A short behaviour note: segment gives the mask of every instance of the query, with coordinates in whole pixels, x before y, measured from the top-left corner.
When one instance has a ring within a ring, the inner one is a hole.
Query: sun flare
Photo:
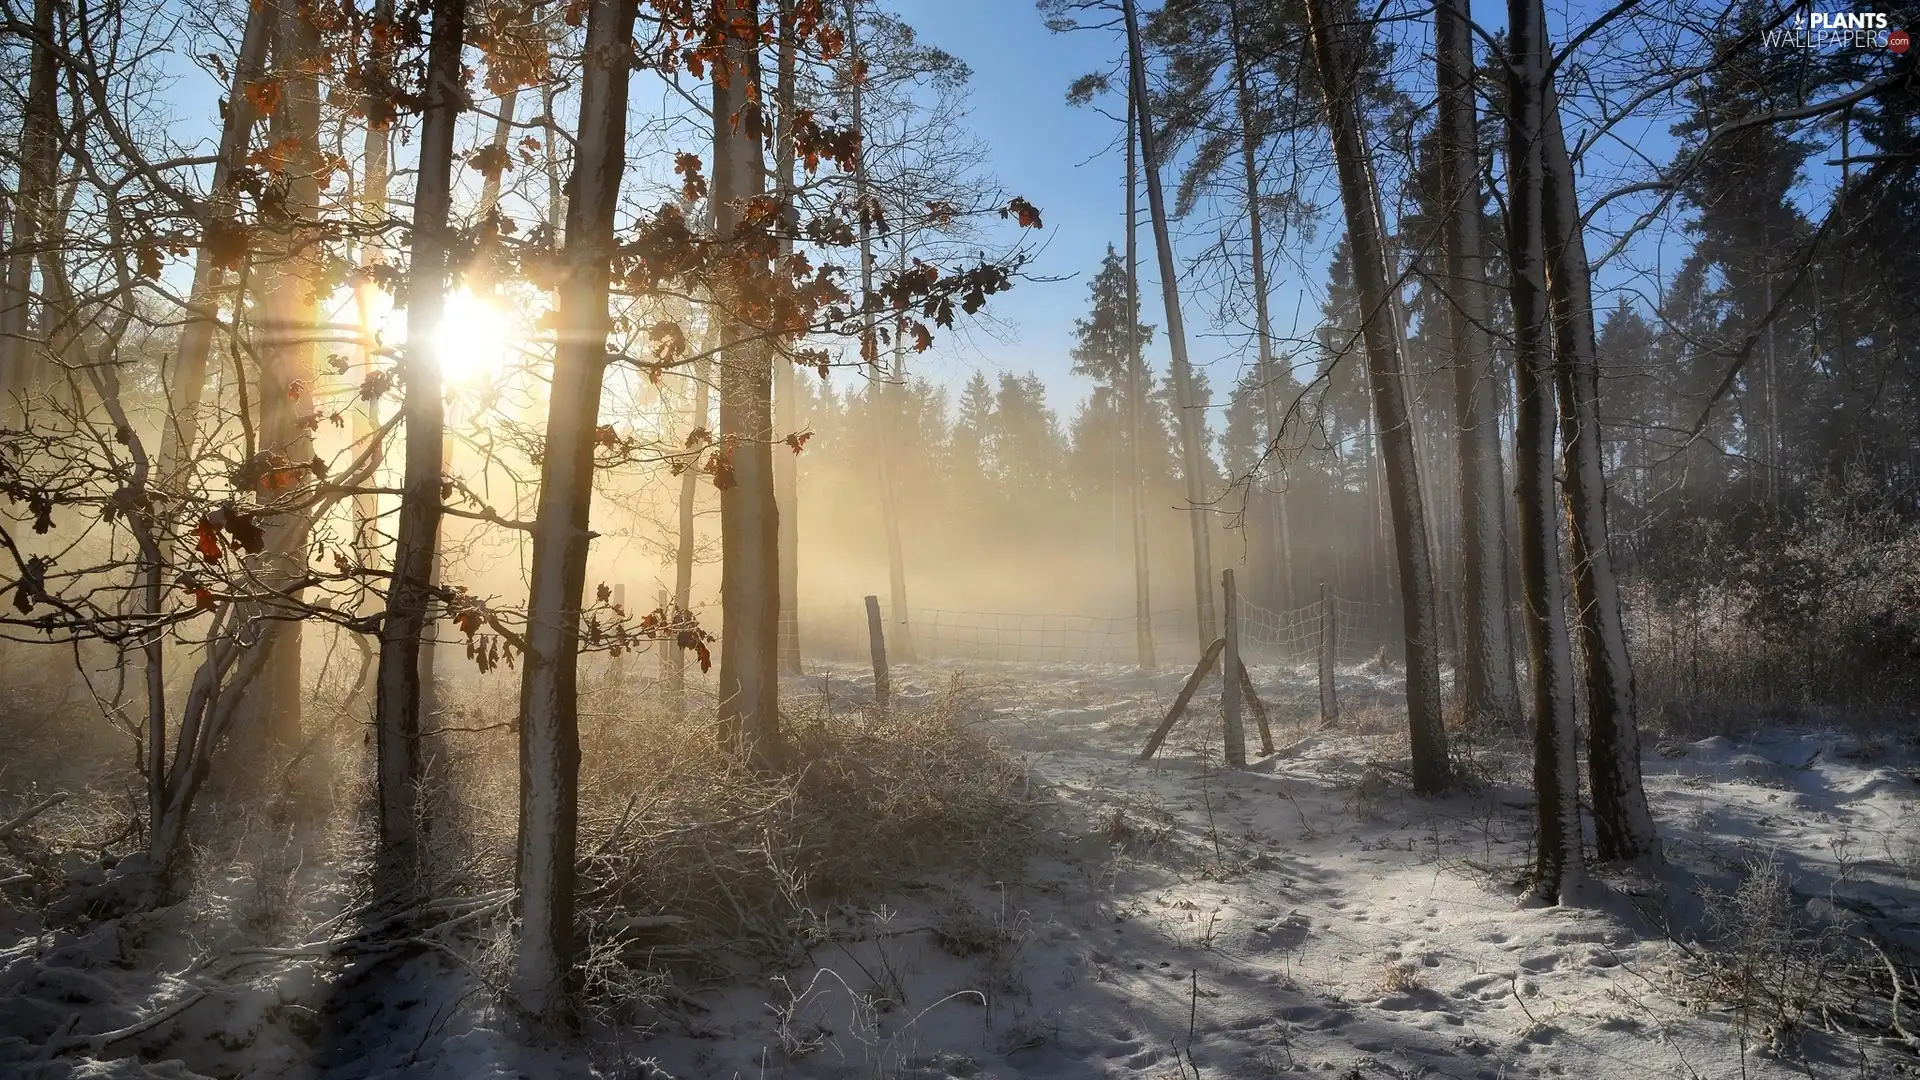
[[[507,366],[512,352],[508,318],[498,307],[463,288],[448,296],[441,325],[436,336],[442,375],[450,383],[482,382],[500,375]]]

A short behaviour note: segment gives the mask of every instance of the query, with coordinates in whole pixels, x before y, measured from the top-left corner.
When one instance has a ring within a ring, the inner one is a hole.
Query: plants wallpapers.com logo
[[[1784,48],[1814,50],[1853,49],[1884,50],[1895,55],[1905,54],[1912,46],[1911,34],[1904,28],[1893,26],[1887,12],[1807,11],[1794,16],[1792,24],[1767,31],[1765,41],[1768,48]]]

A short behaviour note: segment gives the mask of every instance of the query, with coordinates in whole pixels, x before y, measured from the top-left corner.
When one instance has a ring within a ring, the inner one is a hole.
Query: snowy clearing
[[[1700,999],[1704,978],[1675,941],[1696,941],[1755,865],[1777,871],[1810,926],[1868,920],[1899,942],[1919,926],[1920,841],[1912,746],[1833,732],[1782,731],[1647,748],[1646,773],[1672,869],[1660,880],[1610,876],[1608,902],[1594,910],[1523,908],[1517,892],[1532,829],[1521,744],[1463,748],[1483,787],[1439,801],[1406,793],[1395,674],[1367,667],[1342,672],[1343,727],[1318,733],[1312,673],[1255,669],[1281,751],[1237,772],[1219,768],[1217,684],[1206,686],[1155,762],[1136,757],[1186,675],[1172,666],[1148,676],[1105,665],[935,665],[895,670],[897,699],[929,698],[962,677],[975,714],[1025,767],[1039,830],[1025,873],[1001,881],[907,881],[885,904],[815,913],[799,963],[714,984],[684,983],[654,1031],[595,1029],[585,1050],[529,1049],[476,973],[490,970],[462,929],[499,922],[497,897],[441,912],[433,940],[389,952],[248,945],[241,910],[171,910],[98,924],[79,935],[46,929],[20,909],[0,912],[0,1076],[513,1077],[1462,1077],[1889,1077],[1916,1073],[1910,1052],[1853,1036],[1773,1029]],[[321,921],[345,868],[302,863],[288,885]],[[871,678],[849,664],[787,685],[787,694],[869,695]],[[224,884],[237,897],[248,882],[244,867]]]

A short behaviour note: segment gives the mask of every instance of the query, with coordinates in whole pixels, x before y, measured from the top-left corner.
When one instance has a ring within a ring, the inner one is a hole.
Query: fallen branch
[[[128,1026],[91,1036],[72,1036],[60,1041],[47,1056],[52,1057],[83,1048],[96,1055],[108,1045],[142,1034],[176,1017],[189,1008],[210,996],[209,990],[199,990],[178,1002]]]
[[[16,831],[43,813],[64,802],[71,796],[63,792],[48,797],[30,807],[0,827],[0,840],[10,839]]]

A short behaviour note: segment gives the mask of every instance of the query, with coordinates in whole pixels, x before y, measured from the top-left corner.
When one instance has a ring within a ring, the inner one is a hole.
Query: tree
[[[1507,67],[1509,262],[1513,317],[1516,396],[1516,469],[1519,497],[1520,565],[1534,689],[1535,751],[1533,774],[1537,812],[1536,896],[1555,904],[1571,896],[1584,876],[1575,749],[1574,685],[1561,572],[1553,474],[1555,407],[1545,213],[1545,154],[1549,76],[1544,14],[1538,0],[1509,0]]]
[[[1465,0],[1444,0],[1435,8],[1440,178],[1448,360],[1452,367],[1461,545],[1462,676],[1466,714],[1507,727],[1521,719],[1512,653],[1508,601],[1508,569],[1503,468],[1492,365],[1491,316],[1482,251],[1480,165],[1470,17]]]
[[[1316,66],[1325,101],[1353,257],[1374,409],[1386,467],[1386,481],[1395,537],[1405,636],[1408,706],[1415,791],[1429,793],[1445,790],[1452,781],[1440,704],[1438,658],[1439,625],[1436,615],[1432,558],[1399,346],[1392,325],[1375,185],[1360,124],[1355,85],[1360,68],[1353,58],[1365,53],[1352,42],[1351,20],[1334,17],[1327,0],[1308,0],[1308,22]]]
[[[1573,593],[1579,621],[1589,719],[1588,758],[1598,855],[1605,860],[1658,860],[1659,848],[1643,785],[1633,675],[1607,525],[1607,488],[1599,407],[1598,359],[1590,276],[1573,168],[1553,91],[1553,75],[1548,72],[1544,89],[1541,211],[1554,337],[1554,373],[1563,446],[1563,492],[1570,529]]]
[[[557,318],[558,330],[538,506],[532,529],[533,549],[520,703],[520,815],[516,863],[522,926],[512,986],[523,1010],[541,1022],[557,1023],[563,1015],[574,966],[573,906],[577,833],[579,749],[576,676],[581,607],[585,584],[595,440],[610,321],[607,306],[615,212],[625,168],[629,49],[638,0],[592,0],[588,13],[574,169],[570,183]]]
[[[791,255],[798,222],[795,200],[795,143],[797,115],[796,94],[798,48],[795,0],[777,0],[778,37],[775,99],[777,114],[775,181],[777,194],[788,215],[782,246],[782,255]],[[776,506],[778,510],[778,547],[780,586],[780,632],[778,659],[781,669],[790,674],[802,674],[798,608],[799,541],[798,536],[798,462],[794,454],[774,456]],[[774,364],[774,394],[777,431],[795,432],[795,367],[789,363]],[[690,537],[690,520],[683,531]]]
[[[1144,162],[1149,206],[1159,264],[1176,402],[1176,423],[1180,436],[1182,464],[1193,553],[1193,578],[1199,645],[1204,650],[1219,629],[1214,603],[1210,532],[1207,524],[1206,463],[1202,413],[1194,406],[1193,381],[1180,307],[1179,266],[1172,250],[1167,209],[1161,190],[1161,160],[1147,86],[1144,55],[1133,0],[1122,0],[1128,47],[1128,66],[1135,125]]]
[[[771,767],[782,756],[778,709],[778,657],[779,587],[776,502],[773,487],[771,447],[772,353],[762,338],[767,330],[751,321],[752,285],[767,278],[766,253],[746,244],[720,279],[715,297],[722,355],[718,392],[722,449],[731,478],[721,490],[722,568],[722,635],[719,682],[721,737],[739,757],[759,767]],[[724,9],[725,42],[714,80],[713,129],[713,207],[715,239],[723,244],[733,241],[766,185],[761,107],[751,91],[759,86],[759,0],[729,0]]]
[[[451,176],[455,131],[465,95],[461,67],[466,11],[466,0],[435,0],[427,67],[419,171],[415,194],[408,290],[409,336],[404,356],[406,444],[400,511],[386,614],[381,626],[375,720],[381,854],[394,874],[409,874],[417,858],[420,827],[416,817],[420,768],[421,638],[431,600],[430,588],[439,540],[444,433],[439,333],[450,267]]]
[[[263,243],[256,270],[266,278],[260,294],[256,346],[259,392],[258,444],[251,447],[247,475],[259,501],[275,510],[266,516],[266,550],[254,557],[252,571],[268,589],[300,597],[307,561],[304,540],[308,525],[298,508],[315,454],[313,436],[320,412],[315,354],[317,299],[322,273],[313,222],[319,218],[321,100],[315,68],[321,58],[320,35],[311,11],[291,0],[271,0],[275,20],[273,58],[283,77],[269,124],[269,141],[287,154],[274,180],[276,198],[261,199]],[[289,752],[301,734],[303,697],[301,679],[304,619],[267,617],[256,648],[266,656],[260,674],[244,686],[242,737],[257,749]]]

